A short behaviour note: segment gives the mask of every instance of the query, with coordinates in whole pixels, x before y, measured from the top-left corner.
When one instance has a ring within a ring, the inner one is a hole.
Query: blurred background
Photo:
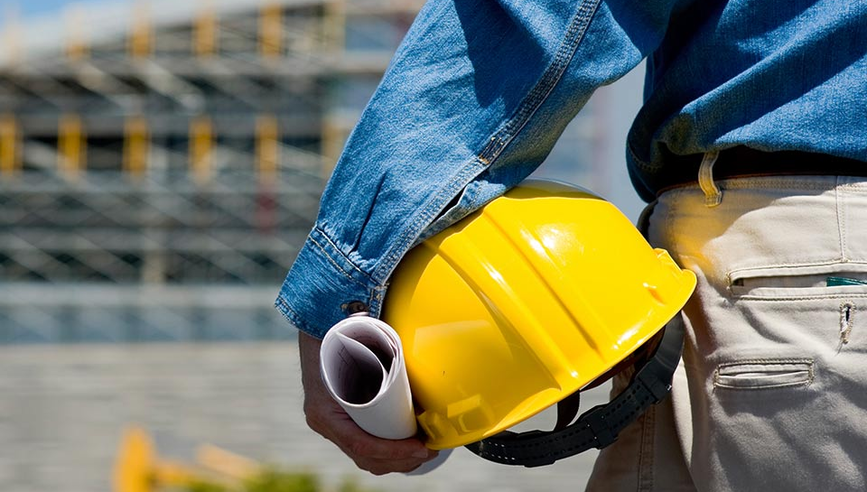
[[[488,463],[458,449],[444,466],[422,477],[364,475],[331,444],[306,429],[301,409],[295,331],[272,307],[278,288],[315,218],[319,196],[344,142],[421,4],[421,0],[107,0],[75,3],[62,0],[2,0],[0,12],[0,402],[0,491],[113,491],[112,475],[121,454],[123,430],[136,423],[146,429],[160,455],[192,460],[200,443],[210,443],[251,459],[314,473],[328,488],[348,478],[373,489],[423,491],[581,489],[593,462],[590,453],[541,469],[512,469]],[[605,195],[634,220],[642,206],[628,182],[624,161],[624,136],[641,100],[642,69],[599,91],[567,130],[537,175],[570,181]],[[586,408],[606,397],[604,388],[592,393]]]

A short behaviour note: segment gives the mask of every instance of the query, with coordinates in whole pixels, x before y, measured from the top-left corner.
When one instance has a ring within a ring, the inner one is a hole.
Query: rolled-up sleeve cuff
[[[330,327],[353,312],[364,310],[378,317],[386,286],[380,286],[345,256],[323,231],[315,227],[305,242],[283,284],[274,306],[292,323],[299,329],[317,338],[322,338]]]

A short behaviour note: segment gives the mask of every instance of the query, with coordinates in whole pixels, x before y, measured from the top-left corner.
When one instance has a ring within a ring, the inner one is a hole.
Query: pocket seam
[[[793,272],[788,275],[813,274],[818,274],[849,270],[862,273],[867,272],[867,261],[846,261],[835,260],[831,261],[810,263],[783,263],[735,268],[725,273],[729,281],[738,278],[745,277],[766,276],[776,274],[781,274],[781,272]]]
[[[867,273],[867,262],[846,262],[834,261],[832,262],[797,264],[782,264],[741,268],[728,271],[725,275],[726,289],[734,299],[767,300],[799,300],[847,297],[867,297],[867,291],[860,286],[812,287],[761,286],[751,287],[741,287],[734,284],[740,279],[753,279],[759,277],[797,277],[807,275],[822,275],[855,273],[862,274]]]
[[[734,362],[723,363],[718,365],[713,374],[713,388],[739,390],[764,390],[798,386],[808,386],[813,383],[815,377],[814,366],[814,359],[807,358],[801,359],[750,359]],[[789,366],[797,366],[788,372],[794,377],[801,373],[805,373],[804,377],[799,377],[785,382],[765,384],[742,384],[744,383],[757,382],[757,378],[744,378],[741,384],[732,384],[735,380],[733,376],[722,373],[725,369],[751,365],[766,366],[770,367],[791,365]]]
[[[740,300],[763,301],[775,302],[786,301],[807,301],[816,300],[839,299],[860,299],[867,298],[867,292],[849,293],[842,292],[838,293],[829,293],[823,294],[818,294],[806,295],[802,293],[800,295],[795,293],[791,295],[786,295],[781,293],[761,295],[759,294],[746,294],[734,297]]]

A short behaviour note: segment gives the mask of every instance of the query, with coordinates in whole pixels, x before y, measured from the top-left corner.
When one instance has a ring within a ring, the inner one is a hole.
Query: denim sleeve
[[[544,0],[431,0],[425,5],[395,55],[385,75],[349,139],[323,195],[319,216],[280,290],[276,306],[298,328],[318,338],[353,309],[363,308],[378,317],[391,272],[406,252],[424,238],[439,231],[516,185],[542,163],[560,134],[596,88],[624,76],[661,42],[675,0]]]

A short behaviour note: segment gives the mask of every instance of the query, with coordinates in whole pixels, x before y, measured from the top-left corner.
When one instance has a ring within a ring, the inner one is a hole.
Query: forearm
[[[277,306],[296,326],[318,338],[356,304],[377,317],[383,301],[388,277],[405,253],[422,238],[443,229],[521,181],[542,162],[567,124],[599,85],[615,80],[637,64],[654,41],[636,43],[608,6],[591,0],[552,2],[434,0],[428,3],[411,29],[349,141],[324,194],[317,223],[285,283]],[[643,17],[631,27],[641,39],[662,35],[644,24],[654,24]]]

